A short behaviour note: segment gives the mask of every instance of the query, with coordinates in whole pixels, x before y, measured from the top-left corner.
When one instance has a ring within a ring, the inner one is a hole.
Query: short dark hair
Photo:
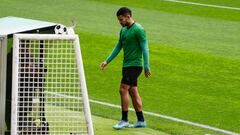
[[[132,12],[129,8],[125,7],[121,7],[117,12],[116,15],[118,16],[122,15],[127,16],[125,15],[130,15],[130,18],[132,16]]]

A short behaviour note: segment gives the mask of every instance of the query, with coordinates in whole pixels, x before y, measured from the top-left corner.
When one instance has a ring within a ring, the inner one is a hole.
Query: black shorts
[[[137,80],[142,71],[142,67],[134,66],[130,66],[132,67],[124,67],[122,70],[122,78],[121,83],[126,84],[132,86],[137,86]]]

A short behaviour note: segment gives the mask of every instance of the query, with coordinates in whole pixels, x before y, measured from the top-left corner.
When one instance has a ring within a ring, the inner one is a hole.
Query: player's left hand
[[[151,76],[151,71],[145,71],[145,77],[147,78]]]

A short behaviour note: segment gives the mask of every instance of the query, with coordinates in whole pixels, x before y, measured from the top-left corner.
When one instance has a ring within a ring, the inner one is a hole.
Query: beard
[[[125,24],[121,23],[122,28],[123,27],[128,26],[131,24],[127,22]]]

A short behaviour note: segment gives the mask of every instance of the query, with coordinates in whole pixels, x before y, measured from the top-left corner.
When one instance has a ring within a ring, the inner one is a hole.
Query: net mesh
[[[79,74],[75,54],[74,40],[69,39],[53,40],[37,40],[21,39],[19,42],[18,77],[17,111],[17,133],[26,135],[39,134],[67,135],[71,134],[76,135],[83,134],[87,134],[87,125],[83,110],[83,104],[79,78]],[[57,94],[63,95],[65,96],[56,96]],[[56,93],[54,94],[48,94],[50,93]]]

